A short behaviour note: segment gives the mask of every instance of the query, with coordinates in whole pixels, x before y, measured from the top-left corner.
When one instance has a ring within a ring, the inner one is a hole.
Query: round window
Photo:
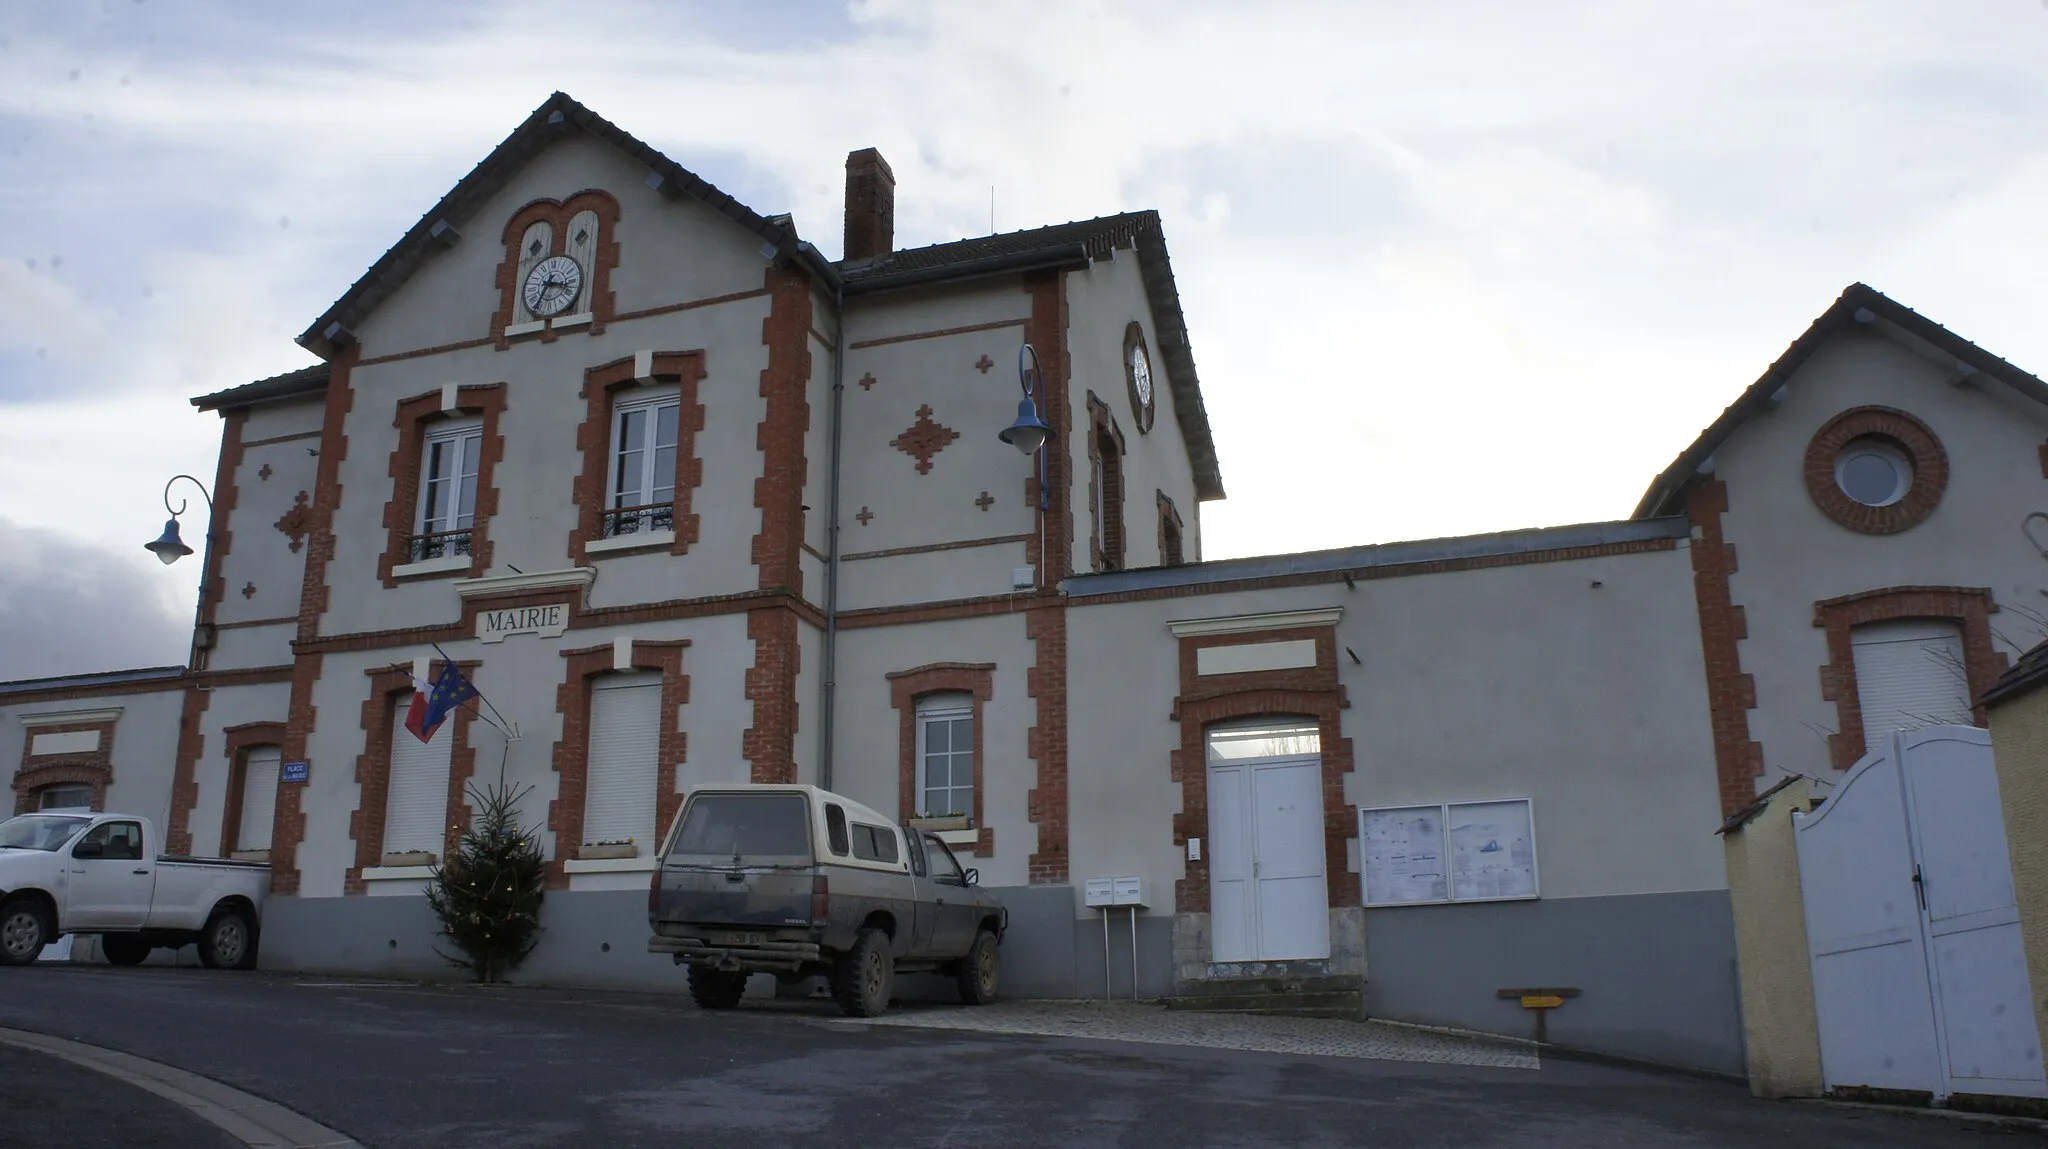
[[[1867,436],[1853,440],[1844,446],[1836,460],[1835,477],[1839,489],[1858,504],[1874,507],[1889,506],[1903,499],[1912,485],[1913,471],[1910,459],[1899,446],[1881,437]]]

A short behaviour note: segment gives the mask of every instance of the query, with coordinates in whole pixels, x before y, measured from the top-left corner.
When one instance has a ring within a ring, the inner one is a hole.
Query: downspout
[[[829,452],[827,553],[825,568],[825,623],[822,650],[820,701],[820,730],[818,786],[829,791],[833,785],[833,763],[836,675],[836,649],[840,562],[842,421],[844,386],[845,322],[843,281],[835,274],[830,277],[833,288],[835,320],[829,428]]]

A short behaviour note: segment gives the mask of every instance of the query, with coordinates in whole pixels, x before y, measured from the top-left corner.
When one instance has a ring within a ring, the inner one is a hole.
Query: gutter
[[[885,273],[846,282],[844,294],[863,294],[905,288],[940,281],[951,281],[1046,269],[1075,270],[1087,267],[1090,259],[1086,245],[1078,242],[1057,247],[988,257],[981,259],[893,273]]]
[[[828,419],[829,452],[827,554],[825,569],[825,623],[822,647],[818,768],[819,788],[830,791],[833,786],[833,761],[836,690],[836,657],[840,564],[844,366],[846,342],[844,301],[846,285],[835,268],[806,241],[799,250],[807,265],[820,269],[833,290],[835,320],[830,409]]]

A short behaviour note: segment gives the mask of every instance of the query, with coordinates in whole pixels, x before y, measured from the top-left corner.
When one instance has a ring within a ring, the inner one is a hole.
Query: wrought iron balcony
[[[407,562],[417,562],[443,558],[470,556],[473,530],[466,528],[458,530],[427,533],[410,537],[407,542]]]
[[[641,506],[607,509],[603,514],[600,537],[609,538],[654,532],[673,530],[673,503],[666,502]]]

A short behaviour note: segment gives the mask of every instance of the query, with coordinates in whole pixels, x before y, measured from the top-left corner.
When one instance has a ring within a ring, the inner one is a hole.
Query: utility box
[[[1112,878],[1112,905],[1142,907],[1147,905],[1144,890],[1144,882],[1142,877],[1131,876]]]
[[[1090,878],[1084,882],[1084,904],[1089,907],[1109,906],[1115,904],[1114,895],[1114,878]]]

